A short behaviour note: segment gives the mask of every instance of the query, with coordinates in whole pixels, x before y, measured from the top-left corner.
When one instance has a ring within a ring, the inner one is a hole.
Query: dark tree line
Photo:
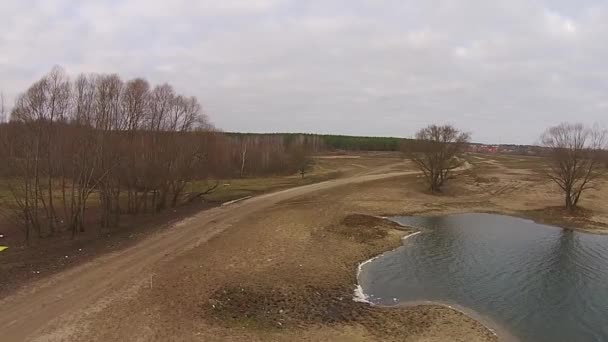
[[[294,140],[301,140],[305,145],[307,150],[314,152],[327,151],[399,151],[403,143],[411,139],[388,137],[374,137],[358,136],[336,135],[311,134],[291,133],[226,133],[231,136],[248,137],[262,136],[267,137],[280,137],[280,139],[284,139],[287,144]]]
[[[322,138],[324,144],[327,148],[336,150],[359,151],[399,151],[401,145],[405,139],[390,137],[362,137],[354,136],[332,135],[323,135]]]

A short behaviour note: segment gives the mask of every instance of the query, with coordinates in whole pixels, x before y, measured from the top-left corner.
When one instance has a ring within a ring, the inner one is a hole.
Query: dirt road
[[[347,185],[406,175],[414,172],[394,172],[377,174],[380,170],[374,170],[374,174],[368,174],[333,180],[263,195],[226,206],[202,212],[177,224],[169,230],[157,234],[128,249],[101,257],[91,262],[74,268],[29,286],[15,294],[0,301],[0,333],[3,341],[19,341],[33,339],[46,327],[62,317],[118,296],[125,295],[131,285],[147,281],[152,285],[154,281],[151,271],[159,264],[168,262],[178,255],[209,240],[246,216],[272,206],[279,202],[321,190]]]

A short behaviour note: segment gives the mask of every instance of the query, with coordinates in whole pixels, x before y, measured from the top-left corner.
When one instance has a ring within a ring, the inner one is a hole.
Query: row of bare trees
[[[44,230],[53,235],[59,226],[67,226],[74,236],[78,231],[83,231],[87,204],[93,194],[99,200],[101,228],[116,226],[123,208],[132,213],[143,211],[159,211],[169,204],[175,206],[187,181],[193,179],[195,170],[204,162],[204,141],[197,141],[203,135],[195,135],[192,131],[209,130],[210,126],[196,98],[179,95],[167,84],[151,87],[146,80],[136,79],[125,82],[116,75],[80,75],[72,82],[62,69],[54,68],[51,72],[38,81],[18,97],[11,112],[11,124],[4,129],[2,143],[5,157],[4,174],[10,177],[9,187],[14,199],[13,207],[24,225],[26,239],[32,231],[41,236]]]
[[[546,130],[541,137],[541,145],[545,154],[547,165],[544,175],[556,184],[564,194],[564,205],[567,210],[575,210],[583,192],[588,189],[593,187],[598,179],[606,172],[607,162],[607,144],[608,132],[598,126],[588,127],[582,124],[563,123]],[[439,192],[446,181],[452,177],[456,169],[463,166],[465,162],[463,154],[470,140],[470,135],[450,125],[430,125],[417,132],[415,140],[405,142],[403,148],[406,155],[422,173],[430,191],[434,193]]]
[[[278,137],[229,136],[214,130],[197,99],[178,94],[169,84],[153,86],[143,79],[124,81],[116,74],[92,75],[80,75],[72,81],[61,68],[56,67],[17,98],[10,114],[10,123],[0,125],[0,174],[11,194],[10,199],[4,198],[1,206],[10,208],[13,217],[22,225],[27,241],[33,233],[38,237],[55,234],[59,230],[68,230],[73,236],[85,230],[88,215],[93,215],[101,230],[117,226],[122,214],[154,213],[200,197],[201,193],[186,193],[187,185],[196,180],[216,179],[267,173],[295,172],[299,166],[291,162],[290,147]],[[217,187],[217,182],[209,182],[208,192]]]
[[[235,166],[233,169],[238,169],[238,173],[232,176],[244,177],[251,175],[264,175],[282,173],[286,171],[290,173],[296,171],[301,173],[302,169],[308,169],[310,162],[309,153],[314,152],[318,152],[324,148],[322,137],[315,135],[258,134],[236,134],[232,133],[227,135],[225,145],[230,147],[230,163]]]

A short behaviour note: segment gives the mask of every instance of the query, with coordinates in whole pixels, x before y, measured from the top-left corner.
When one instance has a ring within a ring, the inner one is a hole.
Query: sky
[[[154,83],[169,82],[181,93],[197,96],[214,124],[225,131],[330,133],[356,135],[412,137],[417,130],[431,123],[451,124],[471,133],[474,142],[532,144],[547,127],[567,121],[608,126],[608,0],[472,0],[468,1],[402,0],[196,0],[117,0],[95,1],[69,0],[1,0],[0,5],[0,88],[9,106],[16,96],[57,64],[73,76],[81,72],[118,73],[125,79],[143,77]]]

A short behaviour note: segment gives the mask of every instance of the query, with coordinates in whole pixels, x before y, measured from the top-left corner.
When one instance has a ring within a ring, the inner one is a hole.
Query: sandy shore
[[[389,308],[398,308],[405,309],[427,305],[441,306],[449,308],[449,309],[458,311],[474,319],[485,327],[495,335],[498,341],[507,342],[517,342],[521,341],[511,334],[508,330],[492,320],[492,319],[464,306],[453,303],[445,303],[434,301],[411,301],[413,302],[400,303],[394,306],[389,306]]]

